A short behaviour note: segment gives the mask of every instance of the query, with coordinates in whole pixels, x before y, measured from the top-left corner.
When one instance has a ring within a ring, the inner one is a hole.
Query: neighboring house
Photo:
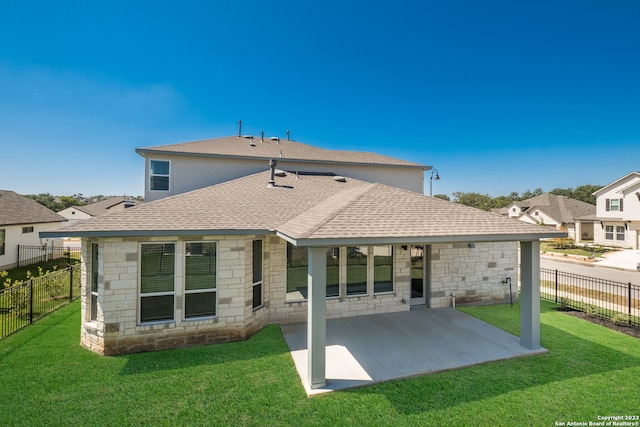
[[[113,197],[98,202],[80,206],[73,206],[59,212],[59,214],[67,219],[69,226],[77,221],[87,219],[93,217],[121,211],[139,204],[134,200],[128,199],[121,197]]]
[[[596,206],[566,196],[549,193],[545,193],[526,200],[513,202],[508,206],[497,211],[502,214],[532,224],[542,225],[560,230],[566,230],[569,237],[578,242],[585,240],[594,240],[594,224],[593,217],[596,211]]]
[[[0,190],[0,271],[13,268],[18,264],[18,245],[37,246],[54,243],[47,238],[40,238],[40,232],[59,228],[66,220],[55,212],[29,198],[20,195],[12,191]]]
[[[640,172],[632,172],[595,192],[596,198],[596,222],[594,242],[601,245],[614,246],[635,249],[640,249]]]
[[[373,182],[377,182],[422,193],[424,189],[424,171],[431,169],[430,167],[373,153],[324,149],[286,139],[245,136],[231,136],[163,146],[136,149],[136,152],[145,158],[145,202],[151,201],[234,179],[262,171],[270,159],[277,159],[279,169],[288,171],[321,172],[331,171],[337,174]]]

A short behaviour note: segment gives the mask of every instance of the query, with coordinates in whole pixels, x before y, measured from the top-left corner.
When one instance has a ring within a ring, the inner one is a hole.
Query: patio
[[[312,395],[350,388],[366,386],[381,382],[465,367],[488,362],[517,357],[543,353],[548,350],[541,348],[532,351],[520,345],[520,338],[452,308],[431,309],[424,306],[417,306],[406,312],[335,319],[328,319],[326,326],[326,372],[327,386],[311,390],[308,383],[307,322],[280,326],[307,394]]]

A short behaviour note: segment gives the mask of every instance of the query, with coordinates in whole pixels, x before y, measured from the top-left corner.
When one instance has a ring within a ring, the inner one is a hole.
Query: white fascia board
[[[79,231],[60,229],[62,230],[46,231],[40,232],[39,235],[42,238],[67,237],[143,237],[166,236],[195,236],[218,235],[262,235],[273,234],[273,231],[262,229],[243,230],[235,229],[213,230],[209,229],[201,230],[138,230],[104,231],[93,231],[89,230]]]

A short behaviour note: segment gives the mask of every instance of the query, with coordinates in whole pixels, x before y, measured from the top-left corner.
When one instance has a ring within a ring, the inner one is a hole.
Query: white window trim
[[[148,185],[149,191],[158,192],[171,192],[172,186],[171,174],[172,172],[172,164],[171,160],[163,159],[149,159],[148,170],[149,170]],[[169,162],[169,174],[165,175],[166,174],[152,174],[151,161],[165,162]],[[162,190],[152,189],[151,184],[152,178],[153,176],[164,177],[168,177],[168,186],[167,190]]]

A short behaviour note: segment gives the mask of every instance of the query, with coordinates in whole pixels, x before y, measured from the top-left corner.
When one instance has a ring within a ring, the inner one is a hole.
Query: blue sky
[[[598,1],[397,1],[161,1],[151,2],[25,1],[3,0],[0,4],[0,188],[22,193],[143,195],[143,162],[135,148],[236,134],[238,120],[243,119],[243,133],[284,136],[289,128],[292,139],[326,148],[372,151],[434,166],[442,179],[434,183],[434,194],[459,191],[498,195],[517,191],[609,183],[640,167],[640,3],[634,0]],[[428,193],[429,173],[424,184]]]

